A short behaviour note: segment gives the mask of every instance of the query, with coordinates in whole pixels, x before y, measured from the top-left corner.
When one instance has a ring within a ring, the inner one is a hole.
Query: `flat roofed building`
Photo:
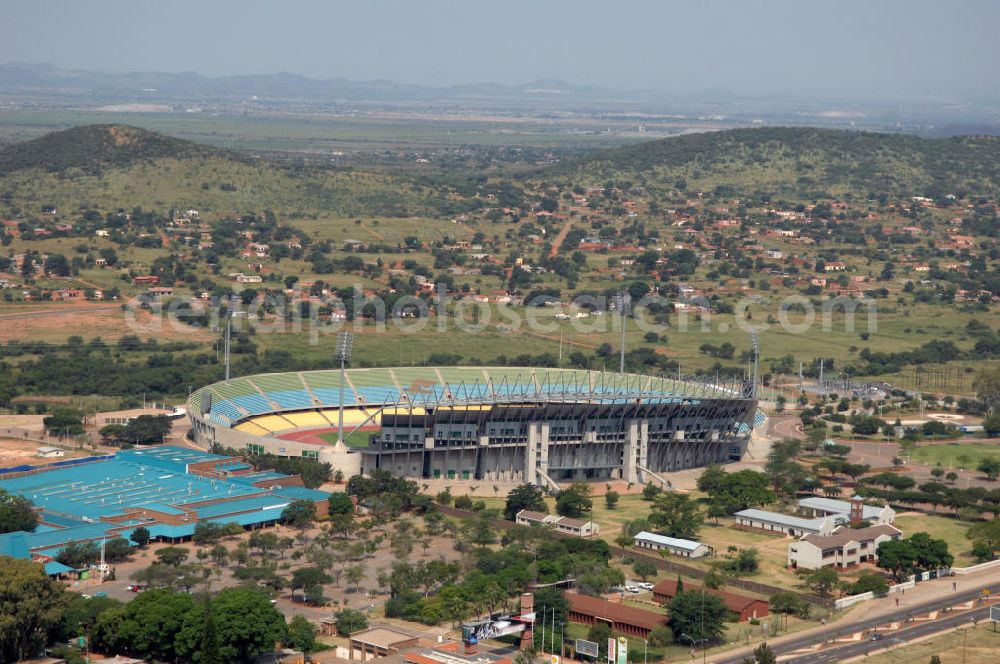
[[[828,535],[832,533],[837,524],[834,517],[826,517],[810,519],[757,509],[747,509],[733,514],[738,526],[757,530],[761,530],[794,537],[800,537],[811,534]]]
[[[385,627],[375,627],[352,634],[349,639],[349,659],[364,661],[382,658],[417,646],[419,642],[419,637],[410,633],[395,628]]]
[[[546,527],[552,528],[558,532],[578,537],[590,537],[596,535],[599,529],[596,523],[574,519],[568,517],[553,515],[527,510],[522,510],[515,517],[516,524],[524,525]]]
[[[674,555],[690,558],[699,558],[712,554],[712,547],[699,542],[685,539],[664,536],[646,531],[642,531],[634,536],[634,545],[638,548],[653,550],[667,550]]]
[[[850,568],[861,564],[877,562],[877,548],[883,541],[897,540],[902,537],[902,531],[890,525],[883,524],[862,528],[842,527],[832,534],[827,536],[807,535],[788,546],[788,567],[815,570],[823,567]]]
[[[42,458],[54,458],[63,457],[65,454],[64,450],[54,447],[44,446],[36,449],[36,456]]]

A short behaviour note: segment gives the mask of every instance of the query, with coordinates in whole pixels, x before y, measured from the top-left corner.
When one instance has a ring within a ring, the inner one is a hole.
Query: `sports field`
[[[1000,458],[1000,444],[980,443],[947,443],[943,444],[927,444],[916,447],[912,455],[912,459],[931,465],[939,464],[947,468],[969,468],[974,469],[984,458]]]

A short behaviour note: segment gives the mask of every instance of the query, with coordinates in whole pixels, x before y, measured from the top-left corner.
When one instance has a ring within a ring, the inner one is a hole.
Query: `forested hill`
[[[87,173],[98,174],[109,168],[129,166],[138,163],[164,158],[210,157],[224,154],[231,159],[235,156],[210,147],[160,134],[128,125],[84,125],[51,133],[35,139],[12,145],[0,151],[0,175],[22,170],[37,168],[52,172],[58,172],[75,168]]]
[[[568,177],[575,183],[601,185],[608,181],[628,181],[655,190],[677,189],[739,194],[769,193],[790,196],[840,195],[851,193],[857,196],[886,194],[896,196],[922,195],[935,196],[959,191],[994,196],[1000,188],[1000,137],[967,137],[928,139],[908,135],[787,127],[732,130],[686,135],[612,149],[567,162],[546,173],[544,177]]]

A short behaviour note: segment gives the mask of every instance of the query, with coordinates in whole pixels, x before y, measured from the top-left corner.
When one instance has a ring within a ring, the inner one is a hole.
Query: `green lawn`
[[[934,538],[942,539],[948,543],[950,552],[955,558],[955,566],[966,566],[976,563],[970,554],[971,542],[964,536],[972,523],[943,516],[922,514],[909,516],[898,516],[895,521],[895,526],[904,532],[904,538],[916,532],[926,532]]]
[[[932,465],[938,464],[947,468],[964,468],[973,469],[985,458],[1000,458],[1000,444],[991,444],[969,443],[964,444],[952,443],[937,443],[935,444],[924,444],[917,447],[912,454],[913,459]]]
[[[348,447],[357,448],[363,448],[368,446],[369,437],[372,431],[356,431],[347,435],[344,442]],[[338,439],[338,433],[334,431],[317,434],[318,437],[329,443],[335,443]]]

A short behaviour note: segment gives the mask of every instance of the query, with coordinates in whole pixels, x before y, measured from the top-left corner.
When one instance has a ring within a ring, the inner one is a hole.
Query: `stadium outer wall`
[[[214,444],[239,450],[316,458],[349,476],[378,467],[408,477],[528,482],[551,486],[561,481],[617,479],[642,483],[657,473],[739,460],[745,453],[757,410],[756,401],[735,390],[638,375],[612,376],[597,372],[506,367],[480,370],[489,378],[481,385],[456,387],[442,379],[442,368],[420,368],[426,376],[406,387],[393,371],[413,376],[415,368],[374,370],[354,369],[348,371],[349,408],[368,414],[370,424],[380,425],[366,448],[351,450],[341,444],[321,444],[252,433],[234,428],[274,414],[294,417],[338,405],[317,397],[318,390],[310,389],[313,378],[329,382],[331,371],[251,376],[207,386],[193,393],[187,404],[194,440],[206,448]],[[351,374],[364,379],[366,371],[387,372],[397,387],[380,403],[356,399]],[[308,407],[281,407],[276,398],[256,384],[281,381],[284,387],[293,377],[312,400]],[[240,397],[227,397],[245,381],[269,404],[259,412],[236,406]],[[213,414],[229,398],[235,401],[226,406],[232,418]],[[290,426],[272,435],[310,429]],[[508,389],[514,384],[529,386],[521,391]],[[551,374],[563,381],[554,389]],[[503,375],[503,383],[492,380]]]

